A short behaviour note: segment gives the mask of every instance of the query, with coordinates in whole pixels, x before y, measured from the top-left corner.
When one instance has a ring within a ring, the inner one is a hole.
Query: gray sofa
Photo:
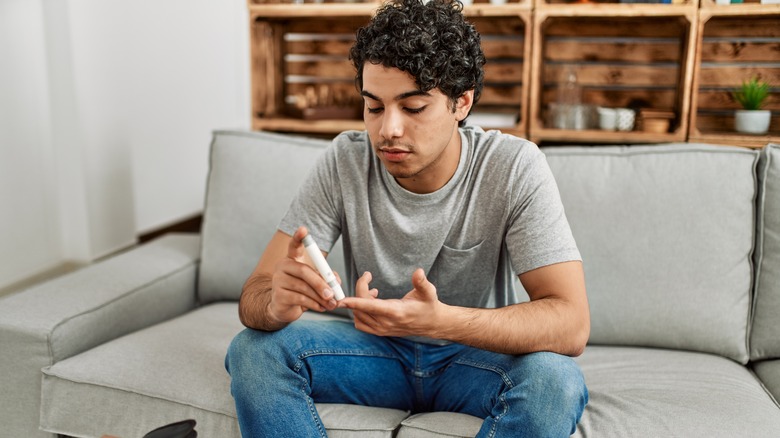
[[[587,437],[780,437],[780,318],[780,146],[768,146],[760,151],[709,145],[671,144],[627,147],[560,147],[545,149],[584,260],[592,317],[592,333],[587,351],[577,359],[584,371],[591,397],[575,436]],[[302,177],[328,142],[267,133],[222,131],[214,134],[203,227],[201,235],[172,234],[0,301],[0,437],[43,437],[55,433],[77,437],[96,437],[106,433],[133,438],[164,424],[188,418],[196,419],[198,433],[205,438],[240,436],[223,358],[230,340],[242,327],[237,318],[237,297]],[[473,437],[482,422],[479,418],[443,412],[412,415],[401,411],[345,405],[317,405],[331,437]],[[340,247],[336,246],[329,259],[343,273]],[[311,318],[337,317],[309,314]]]

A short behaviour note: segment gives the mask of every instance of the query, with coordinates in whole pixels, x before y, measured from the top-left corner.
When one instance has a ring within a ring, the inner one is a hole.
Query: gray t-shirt
[[[378,288],[380,298],[400,298],[412,289],[411,274],[417,268],[422,268],[436,288],[440,300],[448,304],[469,307],[500,307],[518,302],[514,285],[516,274],[559,262],[581,260],[567,221],[556,184],[542,152],[533,143],[495,131],[484,132],[477,127],[461,128],[462,147],[459,164],[453,177],[440,189],[430,194],[416,194],[403,189],[386,170],[374,153],[366,132],[351,131],[340,134],[320,159],[294,199],[279,228],[290,235],[301,225],[305,225],[321,249],[329,251],[341,235],[344,246],[346,273],[341,273],[346,294],[354,294],[355,280],[366,271],[372,272],[371,288]]]

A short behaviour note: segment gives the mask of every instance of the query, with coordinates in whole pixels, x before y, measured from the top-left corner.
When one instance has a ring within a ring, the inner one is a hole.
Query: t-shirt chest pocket
[[[495,272],[494,260],[486,250],[489,245],[483,241],[466,248],[453,248],[445,245],[441,249],[428,275],[428,279],[436,286],[439,300],[447,304],[469,307],[480,307],[487,294],[485,292],[492,289]]]

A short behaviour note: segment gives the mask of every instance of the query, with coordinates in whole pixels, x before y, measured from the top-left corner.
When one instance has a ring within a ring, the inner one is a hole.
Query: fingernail
[[[333,297],[334,296],[334,292],[332,289],[328,288],[326,288],[323,293],[323,297],[326,299],[329,299]]]

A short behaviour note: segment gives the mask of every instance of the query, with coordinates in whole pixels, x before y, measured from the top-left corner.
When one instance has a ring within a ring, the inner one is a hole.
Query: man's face
[[[363,68],[364,121],[374,150],[380,160],[401,186],[414,193],[430,193],[444,186],[456,170],[460,156],[461,142],[457,123],[467,116],[472,103],[473,91],[467,92],[454,103],[438,89],[422,92],[411,75],[398,69],[367,63]]]

